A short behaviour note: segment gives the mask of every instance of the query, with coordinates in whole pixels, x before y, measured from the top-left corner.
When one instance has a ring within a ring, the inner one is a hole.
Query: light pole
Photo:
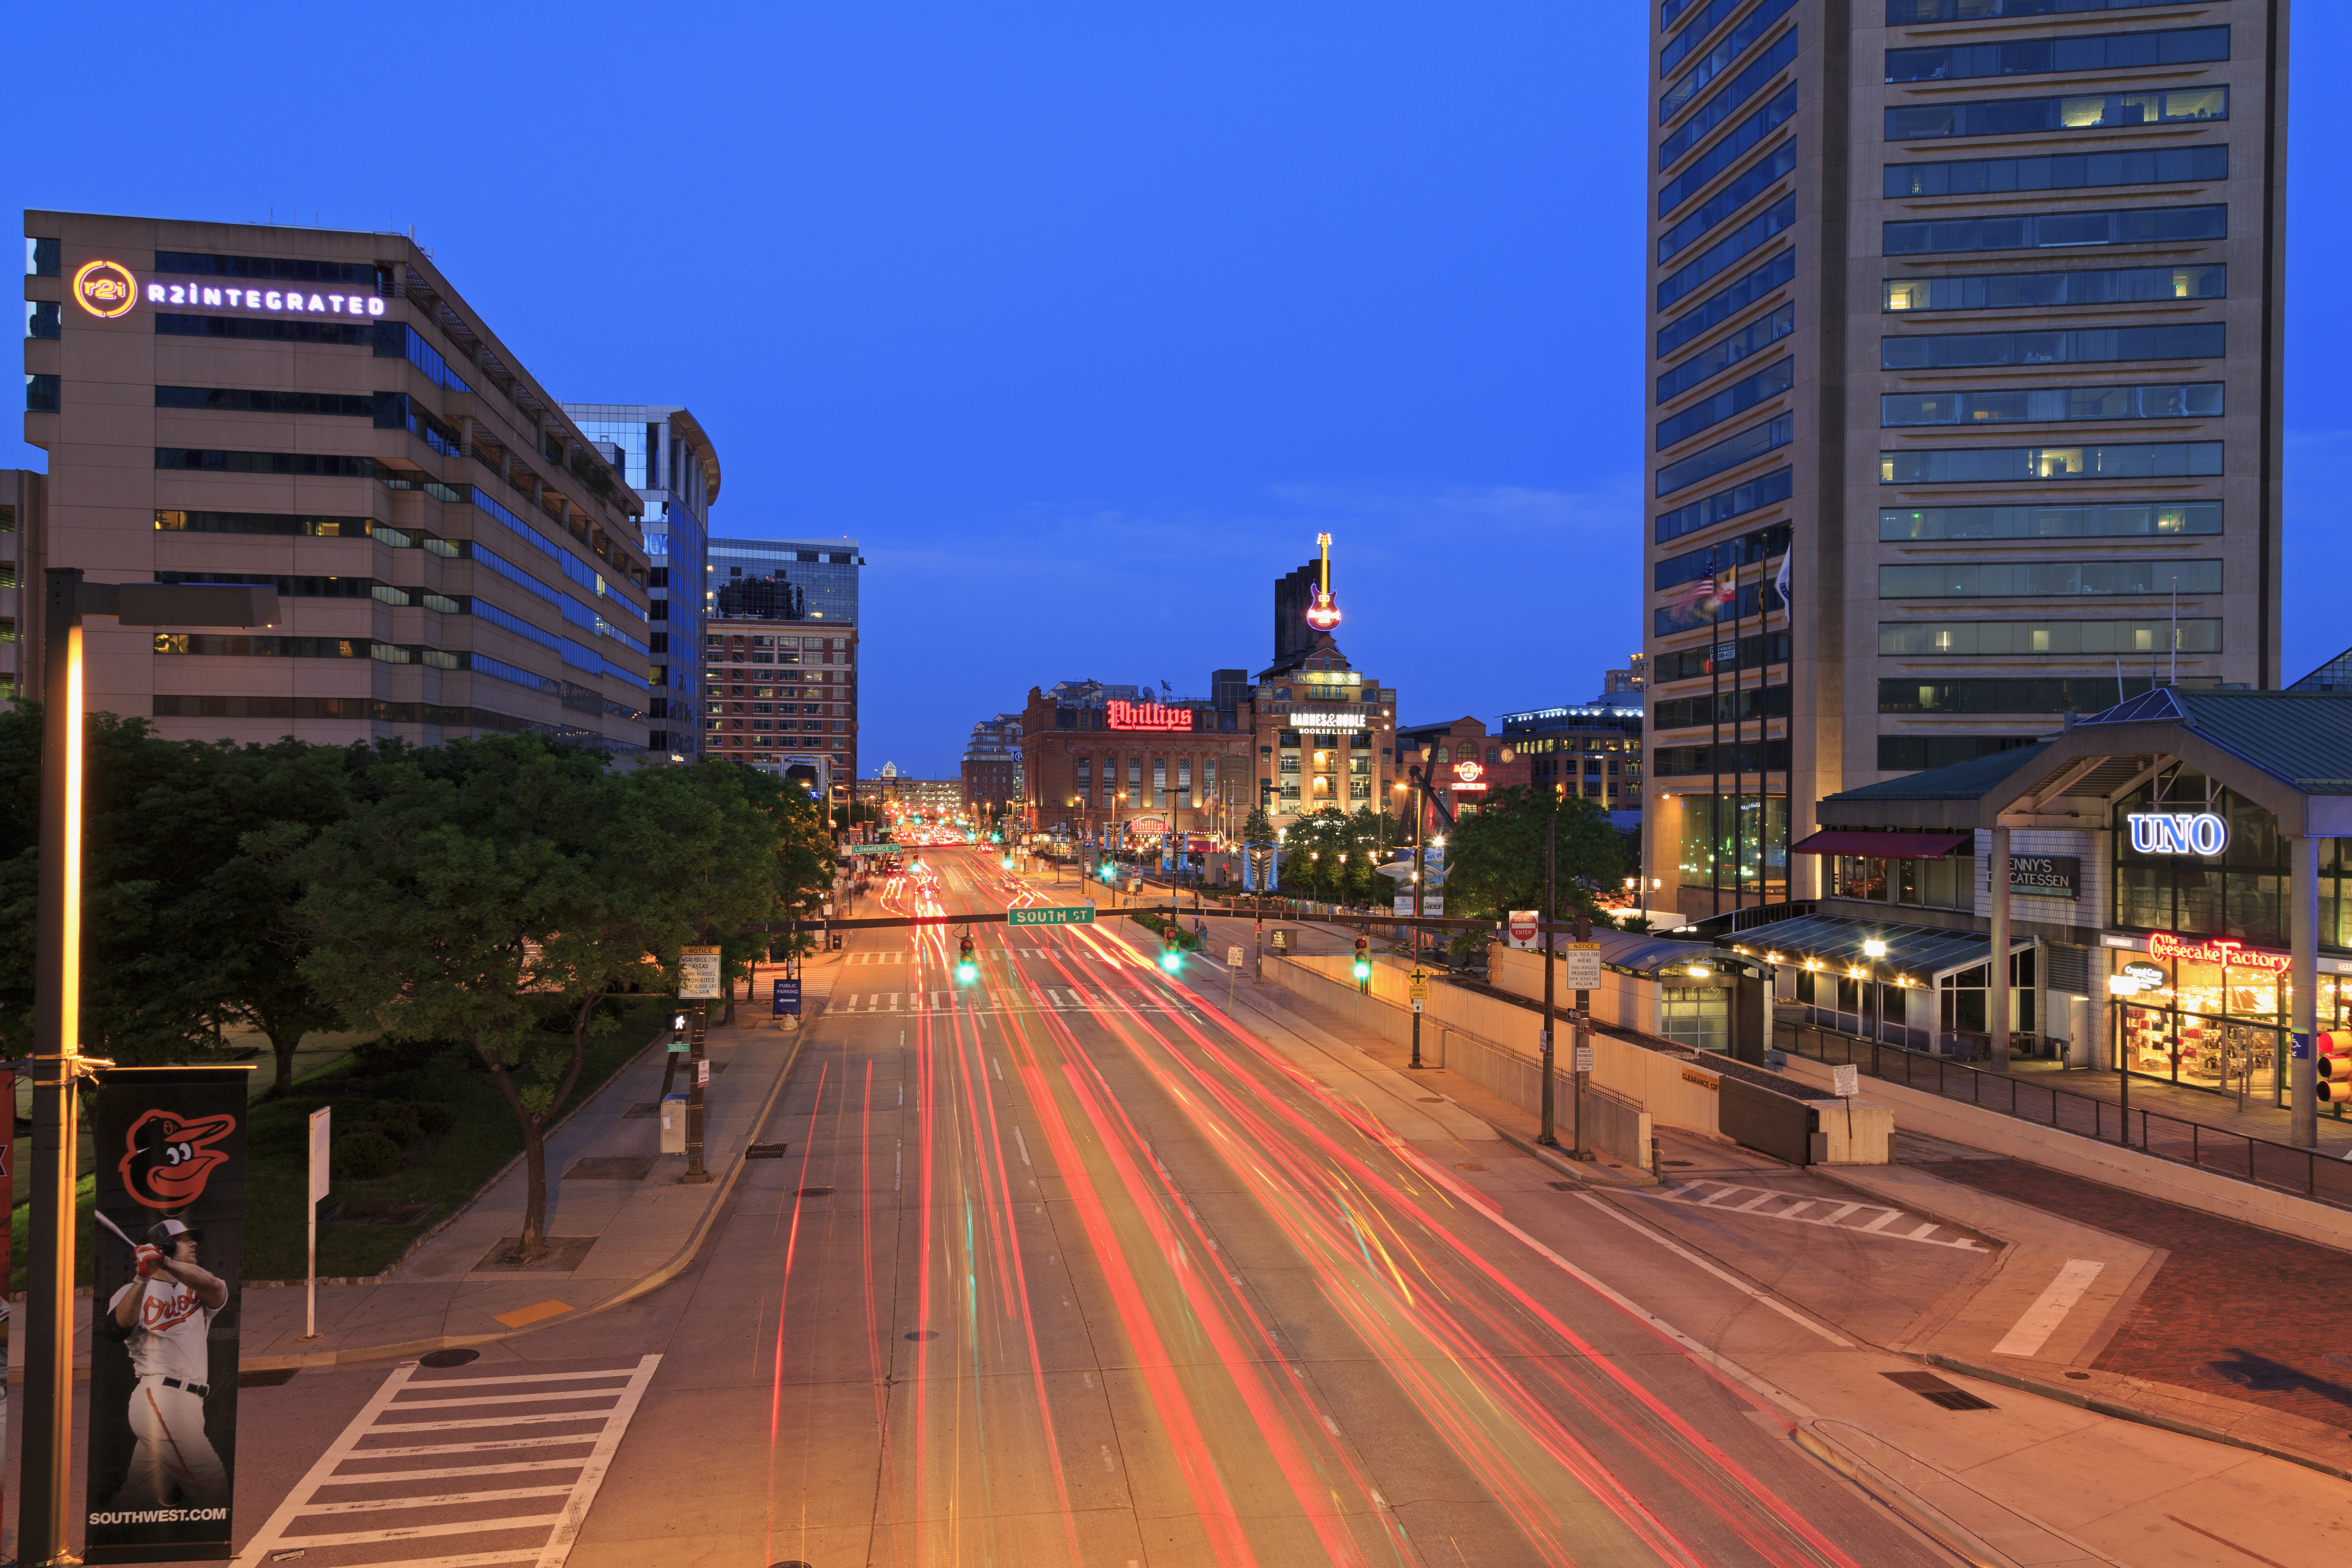
[[[1863,947],[1866,961],[1864,984],[1875,994],[1879,990],[1875,976],[1877,961],[1886,956],[1887,945],[1882,939],[1865,939]],[[1868,1003],[1876,1002],[1875,1014],[1871,1031],[1873,1048],[1873,1077],[1878,1076],[1880,1062],[1880,1039],[1883,1033],[1884,1018],[1883,994],[1865,997],[1865,1011],[1869,1011]]]
[[[73,1085],[107,1061],[79,1052],[84,762],[84,616],[112,616],[122,626],[254,628],[276,625],[278,610],[275,588],[224,585],[85,583],[80,569],[47,569],[44,587],[44,715],[35,1015],[36,1121],[26,1302],[26,1437],[20,1482],[19,1559],[30,1564],[76,1563],[68,1549],[78,1141]]]

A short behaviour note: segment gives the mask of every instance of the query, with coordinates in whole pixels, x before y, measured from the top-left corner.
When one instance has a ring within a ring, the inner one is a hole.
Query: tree
[[[678,952],[706,928],[762,920],[776,907],[779,877],[775,829],[742,795],[741,771],[719,763],[609,774],[595,755],[531,738],[495,736],[380,758],[367,772],[350,816],[329,826],[287,862],[307,884],[298,920],[314,942],[300,969],[318,994],[400,1037],[461,1038],[478,1055],[520,1123],[526,1154],[527,1198],[520,1257],[543,1255],[547,1188],[544,1133],[577,1083],[602,1001],[619,988],[673,984]]]
[[[1272,819],[1261,805],[1249,812],[1244,823],[1241,834],[1242,841],[1247,845],[1274,845],[1276,841],[1276,830]]]
[[[1499,920],[1510,910],[1542,909],[1546,884],[1546,825],[1557,820],[1557,906],[1563,916],[1580,909],[1605,921],[1595,895],[1620,883],[1628,864],[1623,839],[1597,804],[1530,785],[1515,785],[1496,793],[1484,809],[1463,819],[1447,841],[1447,912]]]

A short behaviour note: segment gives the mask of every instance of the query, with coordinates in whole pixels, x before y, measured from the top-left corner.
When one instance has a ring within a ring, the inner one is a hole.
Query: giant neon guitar
[[[1318,542],[1321,553],[1321,581],[1306,613],[1306,618],[1311,626],[1319,631],[1328,631],[1340,623],[1341,616],[1329,588],[1329,558],[1330,534],[1318,532]]]

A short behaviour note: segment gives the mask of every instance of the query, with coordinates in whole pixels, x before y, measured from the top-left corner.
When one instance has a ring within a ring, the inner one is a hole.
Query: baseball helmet
[[[200,1242],[204,1239],[201,1228],[192,1227],[176,1218],[166,1218],[154,1224],[147,1233],[149,1242],[167,1255],[173,1250],[178,1241],[184,1237]]]

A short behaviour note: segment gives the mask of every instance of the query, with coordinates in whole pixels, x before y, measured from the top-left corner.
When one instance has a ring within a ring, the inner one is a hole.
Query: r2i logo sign
[[[2196,813],[2131,813],[2126,816],[2134,850],[2141,854],[2215,856],[2221,854],[2228,845],[2228,826],[2224,818],[2211,812]]]

